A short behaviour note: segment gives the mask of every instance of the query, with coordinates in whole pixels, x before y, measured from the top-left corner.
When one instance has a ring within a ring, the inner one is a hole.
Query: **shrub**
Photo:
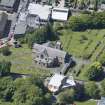
[[[1,52],[3,52],[1,53],[5,56],[9,56],[11,53],[11,52],[8,46],[4,47],[3,47]]]
[[[89,82],[84,84],[86,85],[84,87],[86,96],[90,97],[91,98],[96,99],[100,98],[100,92],[97,85],[96,86],[95,82]]]
[[[74,100],[74,95],[75,93],[73,89],[68,89],[66,90],[65,90],[59,94],[58,99],[59,103],[62,104],[72,104]]]
[[[5,61],[1,61],[0,64],[0,75],[2,76],[9,75],[10,74],[11,66],[11,62]]]
[[[94,62],[92,65],[91,64],[89,68],[86,72],[86,74],[89,80],[96,80],[100,78],[98,77],[101,77],[103,73],[103,69],[101,63],[97,62]]]

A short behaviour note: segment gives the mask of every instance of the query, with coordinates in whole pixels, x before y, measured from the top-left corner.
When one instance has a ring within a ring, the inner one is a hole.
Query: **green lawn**
[[[63,31],[59,32],[63,34],[60,36],[61,43],[62,41],[63,49],[66,51],[71,54],[75,57],[79,59],[83,59],[85,57],[89,56],[88,62],[91,64],[93,62],[97,60],[95,59],[100,60],[102,58],[105,53],[105,49],[102,48],[105,48],[105,29],[99,30],[89,30],[82,32],[74,32],[70,30],[64,29],[66,30],[61,30]],[[71,71],[75,71],[77,72],[80,68],[81,70],[81,72],[79,76],[74,78],[85,80],[87,80],[86,76],[84,76],[84,72],[88,69],[86,68],[89,67],[89,64],[85,64],[83,68],[81,68],[81,61],[79,61],[78,63],[77,61],[77,65],[72,69],[74,70],[70,70],[70,72],[71,74]],[[75,77],[75,74],[74,75]]]
[[[84,102],[76,102],[76,105],[97,105],[97,102],[95,101],[88,101]]]
[[[43,74],[49,74],[49,71],[47,70],[42,70],[37,68],[36,69],[34,64],[33,66],[32,59],[32,53],[31,49],[28,48],[27,45],[24,45],[20,48],[15,48],[11,47],[10,49],[12,53],[10,54],[12,55],[6,56],[2,56],[4,55],[0,54],[0,61],[5,60],[11,61],[12,63],[11,72],[18,73],[27,74],[34,73],[38,73],[43,72]]]
[[[93,51],[96,46],[98,42],[103,41],[103,42],[98,48],[97,46],[97,50],[96,48],[97,52],[101,50],[103,43],[105,44],[105,37],[104,39],[105,35],[105,31],[104,29],[102,30],[90,30],[82,32],[73,32],[69,30],[64,30],[63,29],[62,34],[60,38],[61,41],[65,50],[70,53],[77,57],[81,57],[85,54],[89,54]],[[96,56],[95,50],[93,53],[95,53]],[[94,59],[94,58],[95,57],[91,58]]]

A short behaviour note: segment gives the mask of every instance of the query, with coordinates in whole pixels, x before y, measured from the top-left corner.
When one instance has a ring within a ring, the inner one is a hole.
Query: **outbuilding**
[[[52,11],[52,18],[53,20],[62,21],[67,21],[69,14],[69,9],[65,8],[53,8]]]

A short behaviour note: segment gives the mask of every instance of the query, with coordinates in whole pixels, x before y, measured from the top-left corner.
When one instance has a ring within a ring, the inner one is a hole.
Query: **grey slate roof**
[[[37,53],[41,53],[45,52],[49,55],[48,56],[52,58],[59,57],[65,58],[65,57],[67,53],[64,51],[57,49],[49,47],[43,45],[37,44],[35,43],[33,47],[33,52]]]

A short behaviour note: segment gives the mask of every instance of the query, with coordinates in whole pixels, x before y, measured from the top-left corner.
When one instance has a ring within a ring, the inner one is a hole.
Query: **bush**
[[[0,75],[2,76],[9,75],[10,74],[11,66],[11,62],[7,61],[1,61],[0,64]]]
[[[89,69],[86,71],[86,74],[89,80],[98,80],[100,76],[101,77],[102,77],[103,71],[103,69],[101,63],[97,62],[95,62],[91,65],[90,65]]]
[[[94,83],[96,82],[89,82],[84,84],[86,85],[84,87],[86,96],[91,98],[96,99],[100,98],[100,89],[99,91],[98,86]]]
[[[73,104],[74,100],[74,94],[75,94],[73,89],[68,89],[66,90],[65,90],[59,94],[58,98],[58,102],[61,104]]]
[[[3,52],[1,53],[5,56],[9,56],[11,53],[11,52],[8,46],[4,47],[3,47],[1,52]]]

